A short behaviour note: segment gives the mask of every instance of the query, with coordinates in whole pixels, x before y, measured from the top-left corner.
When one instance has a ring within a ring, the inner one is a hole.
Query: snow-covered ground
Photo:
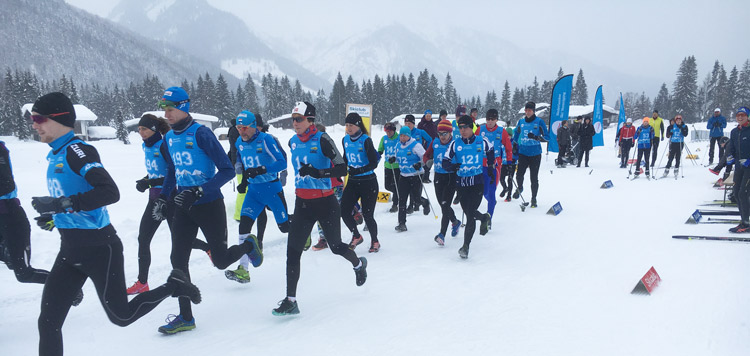
[[[408,216],[408,233],[395,233],[396,215],[387,212],[389,204],[379,204],[376,212],[382,248],[378,254],[368,254],[369,234],[356,252],[369,258],[368,281],[363,287],[356,287],[350,264],[327,251],[304,252],[298,298],[301,315],[287,318],[273,316],[270,311],[285,294],[285,239],[269,216],[264,265],[251,271],[252,283],[243,285],[225,279],[223,272],[213,268],[205,253],[193,253],[191,275],[203,293],[203,303],[194,307],[197,329],[168,337],[156,332],[168,314],[178,313],[177,302],[171,298],[127,329],[109,323],[89,281],[84,287],[86,296],[81,306],[71,309],[63,330],[67,355],[339,355],[683,355],[747,355],[750,350],[750,279],[750,245],[740,243],[672,240],[671,235],[681,233],[727,234],[728,225],[684,225],[684,221],[702,201],[722,198],[722,192],[710,187],[715,178],[703,167],[684,160],[684,179],[626,180],[627,169],[619,169],[613,143],[614,129],[605,130],[606,146],[593,149],[591,168],[554,168],[554,154],[543,157],[540,175],[539,208],[520,211],[518,201],[498,203],[491,232],[474,238],[468,261],[457,257],[463,232],[440,249],[432,240],[439,228],[436,218],[418,213]],[[148,196],[136,192],[134,182],[145,174],[140,144],[125,145],[115,140],[92,142],[121,190],[121,200],[107,209],[125,247],[125,270],[128,283],[135,281],[137,273],[137,229]],[[0,347],[2,355],[35,355],[38,341],[37,322],[42,286],[18,283],[10,270],[0,274]],[[36,142],[22,142],[7,138],[22,203],[30,219],[35,215],[30,205],[31,196],[47,195],[45,180],[47,145]],[[32,225],[32,265],[38,268],[50,268],[59,246],[59,233],[46,233]],[[149,282],[156,286],[169,275],[170,235],[164,223],[152,243],[153,263]],[[651,296],[629,294],[638,280],[653,265],[664,281]],[[228,213],[235,209],[232,183],[224,187]],[[558,217],[544,214],[558,200],[565,209]],[[236,244],[238,223],[229,221],[229,244]],[[702,157],[706,152],[706,142],[696,142],[688,146]],[[292,131],[271,130],[285,144]],[[329,132],[338,143],[344,133],[340,126]],[[293,186],[285,186],[288,204],[293,205]],[[612,179],[614,189],[599,189],[603,181]],[[426,189],[435,208],[434,190],[431,184]],[[531,197],[527,175],[525,198]],[[383,132],[375,130],[376,143]],[[141,142],[134,133],[130,142]],[[377,171],[382,185],[382,166]]]

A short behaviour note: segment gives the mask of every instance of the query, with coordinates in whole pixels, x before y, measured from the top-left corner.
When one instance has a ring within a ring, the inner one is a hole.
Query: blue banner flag
[[[619,112],[618,119],[617,132],[618,134],[620,129],[626,122],[626,113],[622,96],[622,93],[620,93],[620,99]]]
[[[568,120],[573,81],[573,75],[569,74],[558,79],[553,89],[550,107],[550,139],[548,145],[548,151],[555,152],[559,152],[559,149],[557,141],[557,132],[563,120]]]
[[[602,88],[601,84],[597,89],[594,101],[594,107],[592,124],[593,124],[595,130],[595,134],[593,138],[593,147],[602,146],[604,145],[603,134],[603,107]]]

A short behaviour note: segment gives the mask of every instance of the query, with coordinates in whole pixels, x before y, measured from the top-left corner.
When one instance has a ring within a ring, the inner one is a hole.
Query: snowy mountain
[[[0,53],[0,66],[23,69],[31,68],[42,80],[58,79],[64,74],[74,79],[76,83],[116,83],[121,84],[142,79],[146,73],[157,74],[162,82],[178,83],[184,79],[194,80],[200,73],[220,71],[218,67],[194,58],[170,45],[162,45],[119,28],[111,22],[73,7],[60,0],[4,0],[0,15],[0,47],[5,48]]]
[[[286,75],[295,79],[299,79],[302,84],[310,88],[327,87],[331,85],[294,62],[276,53],[250,31],[243,21],[237,15],[214,8],[204,0],[163,0],[159,1],[145,0],[122,0],[114,7],[108,18],[117,23],[145,37],[175,46],[207,62],[220,67],[238,78],[243,78],[249,73],[256,79],[268,73],[278,76]]]
[[[623,88],[642,88],[646,85],[656,88],[660,82],[644,78],[632,77],[609,68],[594,64],[580,57],[546,50],[521,48],[493,34],[479,31],[438,29],[426,31],[421,28],[410,28],[400,24],[390,24],[361,34],[355,35],[337,43],[329,44],[319,44],[316,51],[308,52],[300,63],[319,75],[332,82],[340,71],[344,76],[351,74],[356,81],[373,78],[376,73],[382,76],[387,74],[418,73],[426,68],[442,82],[446,73],[450,73],[457,89],[461,95],[483,95],[489,90],[500,91],[505,80],[509,81],[511,87],[531,85],[536,75],[539,82],[555,79],[560,66],[567,73],[577,73],[579,68],[583,68],[585,77],[591,88],[603,83],[613,94]]]

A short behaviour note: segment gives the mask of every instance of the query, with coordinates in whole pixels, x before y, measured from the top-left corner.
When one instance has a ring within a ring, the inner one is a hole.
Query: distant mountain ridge
[[[40,79],[52,81],[65,74],[77,83],[124,84],[144,78],[146,74],[158,75],[162,83],[180,83],[183,79],[194,80],[199,74],[207,72],[218,73],[221,68],[195,58],[171,46],[164,46],[123,29],[111,22],[71,6],[60,0],[4,0],[0,13],[0,45],[4,50],[0,52],[0,67],[5,68],[31,69]]]
[[[222,68],[238,78],[243,78],[249,73],[257,80],[268,73],[278,76],[286,75],[294,79],[299,79],[301,83],[312,90],[331,85],[297,63],[282,56],[275,52],[253,33],[237,15],[214,8],[204,0],[122,0],[114,7],[108,18],[118,24],[145,37],[171,44],[198,58]]]

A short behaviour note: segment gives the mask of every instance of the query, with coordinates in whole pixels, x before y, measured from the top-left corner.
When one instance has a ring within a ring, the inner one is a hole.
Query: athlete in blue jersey
[[[236,117],[236,127],[239,132],[240,136],[235,143],[237,155],[237,162],[242,165],[243,176],[241,184],[237,186],[238,193],[246,193],[241,212],[241,217],[239,227],[239,240],[242,244],[250,235],[252,227],[259,216],[265,213],[266,207],[270,208],[274,215],[279,228],[282,233],[287,233],[289,229],[289,217],[281,183],[278,174],[287,168],[286,156],[277,141],[269,134],[260,131],[257,127],[257,121],[255,116],[252,112],[245,110]],[[236,271],[225,271],[225,276],[229,279],[242,283],[246,283],[250,281],[248,270],[250,260],[247,256],[243,256]],[[258,239],[259,245],[262,249],[262,239]]]
[[[432,142],[433,138],[425,131],[421,129],[416,127],[416,119],[412,114],[407,114],[404,119],[405,126],[411,130],[411,137],[424,147],[428,147],[428,145]],[[427,167],[423,167],[425,172],[420,176],[424,183],[431,183],[429,176],[429,171]],[[412,201],[412,208],[417,211],[419,207],[419,202]]]
[[[315,107],[308,102],[298,102],[292,112],[293,127],[296,133],[289,141],[292,162],[295,174],[296,199],[293,217],[294,222],[290,227],[287,246],[287,295],[273,311],[273,315],[291,315],[300,313],[296,299],[297,285],[300,277],[301,257],[306,242],[315,223],[319,222],[324,232],[328,245],[333,253],[341,256],[351,263],[354,269],[356,285],[360,286],[365,283],[367,276],[367,261],[364,257],[358,258],[356,253],[341,241],[340,206],[334,195],[331,179],[335,177],[341,177],[346,174],[346,164],[329,135],[318,131],[314,123],[315,117]]]
[[[668,159],[663,177],[667,176],[671,167],[673,159],[675,160],[674,176],[676,177],[679,171],[682,149],[684,145],[684,139],[688,133],[688,127],[683,123],[682,116],[678,114],[674,119],[674,123],[667,128],[666,133],[667,138],[670,139]]]
[[[371,243],[369,252],[378,252],[380,247],[377,224],[374,218],[374,211],[379,190],[377,179],[374,170],[379,162],[377,153],[359,114],[350,112],[345,119],[346,130],[347,136],[342,138],[342,146],[344,150],[344,159],[348,168],[349,176],[341,200],[341,210],[346,212],[354,210],[356,201],[361,199],[362,212],[367,229],[371,237]],[[352,240],[349,245],[353,249],[364,241],[358,230],[356,222],[352,214],[342,214],[342,220],[352,233]]]
[[[39,355],[63,355],[62,328],[72,302],[87,279],[91,279],[96,289],[98,297],[110,321],[119,326],[127,326],[154,309],[160,302],[170,296],[183,296],[197,304],[201,300],[199,291],[182,271],[173,270],[165,284],[150,291],[142,293],[128,303],[123,267],[123,251],[122,244],[111,223],[105,206],[119,201],[119,190],[101,163],[97,150],[74,136],[75,111],[70,99],[62,93],[50,93],[39,98],[33,105],[31,119],[41,141],[50,144],[51,150],[48,155],[47,184],[50,196],[32,198],[32,207],[41,214],[51,214],[55,225],[61,233],[60,250],[46,281],[42,297],[39,321]]]
[[[442,216],[439,235],[438,233],[433,240],[440,246],[444,246],[445,239],[447,232],[448,224],[451,223],[451,236],[457,236],[461,223],[456,217],[451,205],[456,189],[456,176],[455,171],[449,171],[442,165],[442,161],[448,148],[452,141],[452,125],[447,119],[443,119],[437,125],[438,138],[434,139],[424,154],[423,160],[427,166],[431,161],[435,169],[434,186],[436,196],[441,208]]]
[[[494,210],[496,205],[497,199],[495,195],[502,165],[504,164],[508,165],[512,163],[513,158],[511,140],[509,135],[503,127],[497,125],[499,114],[496,109],[489,109],[486,113],[486,124],[480,125],[480,135],[488,140],[493,146],[496,155],[494,179],[490,179],[490,176],[487,171],[489,169],[486,161],[484,162],[483,167],[484,188],[483,195],[485,199],[488,203],[487,212],[490,218],[490,226],[487,227],[491,229],[491,219],[494,215]]]
[[[424,214],[428,215],[430,211],[429,203],[426,199],[421,197],[422,183],[420,176],[424,171],[422,165],[422,160],[425,150],[421,144],[416,139],[411,137],[411,130],[405,126],[400,129],[399,136],[399,143],[397,147],[395,156],[389,158],[390,163],[398,163],[400,170],[400,177],[398,185],[399,213],[398,211],[398,225],[394,228],[398,232],[402,232],[407,231],[406,223],[407,207],[407,200],[410,196],[412,202],[419,202],[423,207]]]
[[[535,102],[527,102],[525,106],[525,118],[519,121],[514,132],[513,141],[518,142],[518,165],[516,177],[517,184],[517,188],[512,198],[518,199],[523,189],[524,176],[527,168],[530,170],[530,176],[532,193],[531,200],[531,208],[537,207],[537,194],[539,186],[538,175],[541,159],[542,149],[540,141],[549,141],[549,134],[547,128],[546,123],[535,115]]]
[[[637,129],[634,137],[637,143],[638,152],[637,155],[635,176],[640,176],[640,167],[641,159],[645,157],[645,172],[647,176],[650,176],[649,165],[649,158],[653,139],[655,134],[654,130],[650,125],[650,118],[644,116],[641,126]]]
[[[163,135],[170,129],[166,120],[151,114],[146,114],[139,120],[138,131],[143,141],[143,146],[147,175],[136,182],[136,189],[140,192],[149,191],[149,199],[145,210],[141,218],[138,239],[138,264],[139,268],[138,279],[126,292],[130,295],[138,294],[149,290],[148,281],[148,274],[151,262],[150,244],[156,231],[160,225],[162,220],[153,218],[152,212],[161,192],[161,188],[167,171],[168,161],[170,160],[166,144],[163,139]],[[167,214],[167,224],[170,225],[172,218],[171,214]]]
[[[251,235],[244,243],[227,248],[227,226],[225,206],[220,188],[234,177],[234,170],[228,157],[210,129],[194,121],[189,114],[190,99],[184,89],[177,87],[170,87],[165,91],[159,106],[165,110],[165,115],[172,129],[165,136],[171,160],[159,200],[155,205],[154,212],[155,218],[163,220],[166,216],[167,199],[173,199],[175,206],[172,227],[172,242],[171,261],[173,267],[184,271],[189,278],[189,264],[190,252],[200,228],[209,246],[212,262],[218,269],[224,269],[243,255],[248,254],[255,267],[260,266],[263,260],[262,252],[255,237]],[[158,329],[160,333],[170,334],[195,329],[195,324],[191,306],[187,299],[179,298],[180,313]]]
[[[384,160],[384,181],[385,189],[392,193],[392,206],[389,212],[393,213],[398,211],[398,195],[397,188],[400,175],[400,170],[397,162],[390,163],[390,158],[395,156],[396,148],[399,142],[399,136],[396,130],[396,124],[388,122],[384,126],[385,135],[381,139],[378,148],[378,153]]]
[[[466,227],[464,231],[464,243],[458,252],[460,257],[464,259],[468,258],[469,249],[476,227],[476,220],[481,220],[480,235],[484,235],[488,232],[489,216],[479,213],[478,209],[482,199],[483,191],[483,162],[486,158],[488,166],[487,171],[493,181],[495,172],[494,165],[495,160],[494,151],[491,143],[483,137],[474,135],[472,117],[465,115],[458,119],[458,124],[462,136],[460,140],[455,140],[450,144],[442,161],[443,168],[457,171],[457,189],[460,193],[460,204],[467,217]]]
[[[0,262],[6,263],[7,267],[13,271],[18,281],[24,283],[33,283],[44,284],[49,272],[45,270],[32,268],[30,262],[31,257],[30,236],[30,224],[17,196],[17,189],[13,175],[9,151],[4,142],[0,140]],[[46,230],[52,230],[54,226],[51,216],[37,218],[40,227]]]

